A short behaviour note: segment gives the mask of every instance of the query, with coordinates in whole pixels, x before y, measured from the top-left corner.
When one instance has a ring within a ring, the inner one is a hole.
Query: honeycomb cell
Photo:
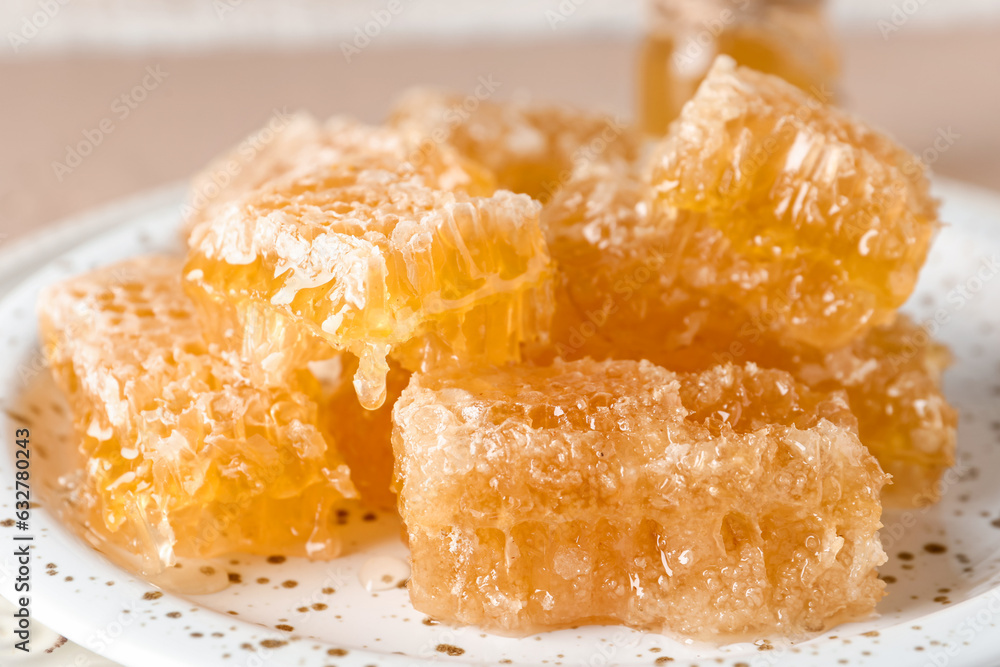
[[[879,541],[880,489],[886,477],[858,439],[844,395],[812,392],[784,372],[728,365],[697,374],[678,375],[646,362],[581,360],[544,367],[516,366],[474,376],[445,369],[414,375],[394,409],[397,488],[411,551],[410,595],[415,608],[439,620],[480,626],[501,634],[519,635],[590,623],[621,623],[635,628],[715,640],[815,631],[868,615],[884,592],[875,570],[886,558]]]
[[[236,326],[222,325],[234,335],[233,345],[252,353],[249,361],[267,374],[282,375],[300,367],[303,359],[330,357],[335,349],[349,351],[361,360],[354,384],[362,404],[371,410],[384,403],[388,354],[395,351],[412,371],[445,360],[473,363],[500,363],[519,358],[521,342],[544,335],[551,310],[550,262],[538,221],[539,205],[526,196],[500,191],[488,198],[431,188],[420,175],[399,176],[361,159],[306,170],[268,184],[229,207],[226,214],[198,227],[191,236],[185,275],[195,296],[217,304],[220,321],[236,320]]]
[[[496,188],[495,179],[487,169],[458,155],[446,146],[423,146],[421,137],[411,132],[365,125],[347,117],[338,116],[321,123],[307,113],[288,114],[276,111],[267,125],[246,138],[238,145],[214,160],[193,178],[185,210],[184,230],[187,235],[197,226],[224,214],[226,207],[270,182],[304,170],[316,169],[321,166],[364,158],[372,168],[380,168],[394,173],[417,174],[437,188],[467,192],[472,195],[490,195]]]
[[[898,309],[911,293],[939,222],[922,164],[902,148],[845,113],[822,104],[778,78],[735,66],[734,61],[722,55],[659,147],[649,170],[657,208],[676,217],[672,235],[680,279],[691,287],[726,298],[789,338],[828,350],[845,345],[874,326],[891,323]]]
[[[498,186],[545,201],[578,166],[596,163],[634,160],[639,151],[639,138],[635,130],[615,118],[563,107],[530,105],[522,103],[500,103],[482,97],[468,96],[425,89],[415,89],[402,96],[389,118],[394,127],[410,129],[425,135],[428,148],[444,142],[468,158],[487,167],[497,176]]]
[[[261,386],[248,380],[225,352],[203,336],[192,305],[181,286],[181,258],[154,256],[138,258],[82,276],[50,288],[40,301],[40,321],[46,355],[56,379],[68,397],[80,439],[81,469],[72,481],[74,504],[86,529],[105,542],[143,557],[143,569],[152,574],[172,564],[176,557],[209,557],[235,551],[328,558],[338,555],[341,545],[329,516],[335,503],[357,495],[342,457],[317,426],[316,385]]]
[[[722,54],[732,57],[740,65],[780,77],[826,102],[832,102],[839,68],[836,46],[823,16],[824,1],[820,0],[789,2],[785,0],[656,0],[651,3],[650,29],[640,51],[639,79],[641,127],[653,135],[663,135],[706,75],[715,57]]]
[[[542,364],[557,356],[570,360],[584,358],[649,360],[676,372],[697,372],[721,363],[752,363],[793,373],[797,380],[819,390],[845,389],[859,421],[859,437],[894,480],[882,493],[887,504],[909,506],[938,500],[937,480],[954,461],[957,415],[944,396],[940,379],[950,357],[947,349],[904,315],[838,348],[825,351],[775,332],[766,319],[754,317],[725,298],[692,288],[671,272],[673,218],[658,215],[650,202],[650,189],[629,171],[597,170],[578,175],[551,199],[542,212],[543,227],[556,268],[556,305],[550,344],[532,349],[532,357]]]

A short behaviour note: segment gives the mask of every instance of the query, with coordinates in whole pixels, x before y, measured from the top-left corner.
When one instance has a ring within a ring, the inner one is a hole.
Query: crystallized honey
[[[503,634],[519,635],[590,623],[619,623],[641,629],[712,639],[814,631],[870,614],[884,592],[875,570],[886,558],[879,541],[880,490],[886,477],[856,436],[854,419],[842,393],[814,393],[783,372],[727,364],[699,374],[675,374],[646,362],[581,360],[539,368],[517,367],[474,375],[445,369],[414,375],[394,408],[396,480],[413,563],[409,588],[414,607],[434,618],[479,626]]]
[[[240,366],[215,342],[205,338],[181,283],[182,260],[170,257],[140,257],[51,287],[40,302],[40,320],[47,359],[72,408],[83,460],[78,475],[71,480],[74,502],[86,527],[99,538],[142,556],[148,573],[170,566],[176,557],[209,557],[235,551],[328,558],[338,554],[341,546],[329,513],[337,502],[357,495],[342,457],[320,429],[316,401],[318,386],[304,381],[274,387],[253,383],[239,371]]]

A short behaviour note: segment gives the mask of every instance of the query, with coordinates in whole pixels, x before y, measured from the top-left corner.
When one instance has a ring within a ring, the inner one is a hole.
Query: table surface
[[[400,88],[427,83],[471,90],[482,75],[500,82],[499,97],[517,95],[590,106],[632,116],[636,50],[634,41],[618,34],[600,40],[581,42],[528,35],[519,42],[440,43],[382,45],[377,42],[347,63],[339,48],[299,50],[238,50],[160,55],[123,52],[99,55],[57,54],[0,60],[0,90],[5,90],[0,133],[0,242],[15,240],[64,217],[145,189],[186,178],[213,156],[265,123],[275,109],[306,109],[320,115],[345,112],[373,122],[380,119]],[[883,37],[873,25],[843,33],[843,104],[928,159],[936,173],[1000,190],[1000,22],[903,29]],[[145,79],[152,89],[134,95],[143,101],[121,100]],[[76,165],[70,147],[90,151]]]

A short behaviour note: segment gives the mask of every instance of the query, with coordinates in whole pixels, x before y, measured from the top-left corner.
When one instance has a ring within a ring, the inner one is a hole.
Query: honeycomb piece
[[[394,463],[391,443],[392,423],[391,418],[392,408],[409,381],[410,373],[391,360],[387,379],[387,399],[381,407],[375,410],[365,410],[359,402],[350,379],[357,370],[357,359],[348,353],[341,353],[329,362],[313,365],[327,392],[320,411],[323,429],[337,445],[351,471],[351,478],[363,501],[374,508],[395,511],[397,498],[391,488]]]
[[[681,279],[692,287],[729,299],[789,338],[827,349],[843,346],[878,324],[889,324],[912,290],[939,222],[921,163],[909,153],[839,110],[821,105],[799,90],[775,77],[736,67],[731,59],[721,56],[662,144],[650,170],[657,208],[677,215],[672,235]]]
[[[490,195],[496,188],[494,176],[487,170],[443,146],[424,146],[422,136],[409,132],[365,125],[346,117],[333,117],[322,124],[307,113],[287,114],[277,113],[268,125],[254,133],[224,155],[218,157],[193,179],[186,207],[184,231],[187,235],[197,226],[223,214],[227,206],[270,182],[304,169],[314,169],[318,166],[363,158],[372,166],[395,172],[420,174],[430,184],[442,189],[463,191],[473,195]]]
[[[843,395],[813,393],[782,371],[762,371],[753,366],[720,366],[700,374],[678,375],[646,362],[581,360],[544,367],[519,366],[475,376],[445,369],[414,375],[394,410],[397,489],[411,551],[410,595],[415,608],[439,620],[478,625],[501,634],[518,635],[590,623],[619,623],[641,629],[715,640],[814,631],[869,614],[884,592],[875,570],[886,558],[879,541],[880,489],[886,477],[858,439]]]
[[[833,101],[832,87],[838,76],[838,57],[833,38],[823,18],[823,0],[739,0],[654,0],[650,5],[652,9],[651,28],[643,43],[639,65],[640,117],[642,129],[652,134],[662,135],[697,89],[718,54],[728,55],[741,65],[780,77],[826,102]]]
[[[354,382],[361,404],[372,410],[385,402],[386,356],[396,348],[410,369],[422,368],[427,360],[421,354],[470,362],[502,363],[519,357],[519,343],[543,334],[550,305],[550,262],[538,222],[538,204],[526,196],[499,191],[489,199],[430,188],[421,176],[402,177],[358,162],[344,162],[298,173],[295,177],[274,182],[228,207],[226,214],[195,230],[190,239],[190,252],[185,272],[193,293],[213,300],[238,317],[239,326],[225,326],[236,338],[234,345],[254,351],[251,363],[278,377],[300,366],[315,344],[302,342],[321,338],[329,349],[347,350],[361,359]]]
[[[561,107],[532,106],[520,103],[499,103],[473,96],[469,97],[424,89],[415,89],[404,95],[391,115],[390,122],[395,127],[414,129],[427,137],[425,145],[431,147],[444,142],[454,147],[463,155],[486,166],[496,175],[499,186],[544,201],[569,177],[575,167],[584,164],[635,159],[639,149],[639,138],[635,131],[614,118]]]
[[[47,358],[72,407],[82,461],[74,492],[87,529],[107,542],[144,557],[143,568],[153,573],[173,564],[175,557],[208,557],[235,551],[328,558],[339,554],[340,544],[329,515],[336,501],[356,496],[347,468],[337,451],[321,434],[314,397],[319,386],[262,386],[251,383],[217,347],[205,339],[181,283],[182,259],[152,255],[83,275],[49,289],[40,303],[40,321]]]
[[[938,501],[941,495],[940,478],[954,462],[958,414],[944,395],[941,383],[943,372],[951,362],[951,354],[944,345],[933,340],[925,329],[902,315],[893,324],[873,329],[867,336],[842,348],[824,353],[799,345],[773,352],[765,361],[776,367],[786,367],[805,383],[818,388],[844,387],[848,394],[852,410],[858,418],[860,438],[893,479],[882,496],[886,504],[907,507],[927,505]]]

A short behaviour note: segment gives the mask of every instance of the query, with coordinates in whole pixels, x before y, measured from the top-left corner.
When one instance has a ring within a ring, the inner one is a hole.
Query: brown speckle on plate
[[[59,636],[50,648],[45,649],[45,653],[49,654],[53,652],[61,647],[67,643],[67,638],[63,636]]]

